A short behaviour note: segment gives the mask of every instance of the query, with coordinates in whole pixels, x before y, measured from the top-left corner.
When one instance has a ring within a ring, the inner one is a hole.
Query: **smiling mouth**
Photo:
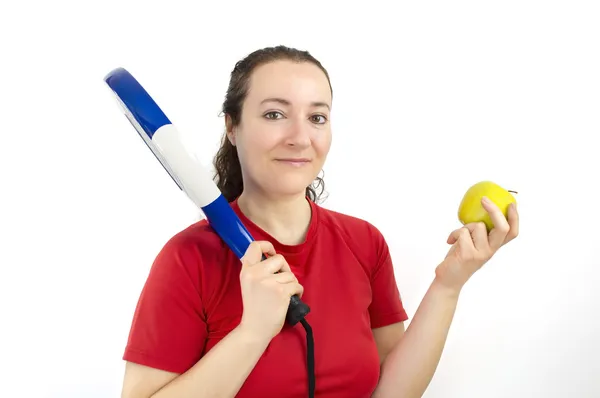
[[[298,158],[283,158],[281,159],[276,159],[277,162],[283,163],[295,166],[301,166],[310,163],[310,159]]]

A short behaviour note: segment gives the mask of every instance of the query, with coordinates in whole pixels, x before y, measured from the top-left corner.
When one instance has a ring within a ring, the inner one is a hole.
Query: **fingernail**
[[[485,196],[483,196],[482,199],[483,202],[487,204],[490,204],[491,203],[490,199]]]

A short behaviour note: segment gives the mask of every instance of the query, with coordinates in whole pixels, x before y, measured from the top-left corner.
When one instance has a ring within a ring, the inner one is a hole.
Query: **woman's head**
[[[245,190],[259,190],[263,195],[288,196],[303,194],[316,202],[320,197],[319,188],[324,189],[324,182],[318,175],[322,169],[331,144],[330,116],[332,100],[332,91],[328,73],[319,62],[307,52],[282,46],[265,48],[254,52],[237,63],[232,73],[222,110],[225,116],[226,130],[214,161],[216,172],[215,180],[222,193],[230,201],[236,198]]]

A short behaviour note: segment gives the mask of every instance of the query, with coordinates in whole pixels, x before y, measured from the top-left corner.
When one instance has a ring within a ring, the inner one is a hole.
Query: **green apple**
[[[481,181],[471,186],[465,194],[459,206],[458,213],[458,219],[463,225],[478,222],[484,222],[489,233],[493,227],[493,223],[489,215],[482,205],[481,201],[484,196],[488,198],[499,207],[505,217],[507,217],[508,209],[511,203],[516,203],[516,199],[512,194],[517,192],[507,190],[495,183],[490,181]]]

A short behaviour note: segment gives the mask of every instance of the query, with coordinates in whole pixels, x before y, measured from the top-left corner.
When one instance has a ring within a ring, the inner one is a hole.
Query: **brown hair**
[[[247,94],[251,74],[256,67],[271,62],[279,60],[288,60],[296,62],[311,62],[320,68],[327,77],[332,93],[331,84],[328,73],[321,63],[308,52],[280,45],[275,47],[268,47],[254,51],[243,59],[237,62],[231,74],[230,81],[222,108],[222,113],[231,117],[232,127],[240,124],[243,104]],[[218,187],[226,199],[230,202],[240,196],[243,190],[243,182],[241,168],[236,148],[230,142],[225,131],[221,141],[221,145],[214,158],[213,163],[216,170],[214,179]],[[313,183],[306,188],[306,196],[314,202],[320,201],[324,188],[324,179],[318,176]],[[320,187],[320,193],[316,192]]]

